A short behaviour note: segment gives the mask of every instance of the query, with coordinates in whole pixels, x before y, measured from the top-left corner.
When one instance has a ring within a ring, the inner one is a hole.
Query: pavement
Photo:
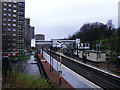
[[[62,74],[61,75],[64,79],[65,81],[66,79],[66,83],[67,82],[74,88],[82,88],[93,89],[97,89],[95,88],[100,89],[101,89],[101,88],[88,80],[76,73],[64,65],[62,63]],[[57,75],[60,67],[60,63],[58,62],[56,62],[58,61],[53,58],[52,61],[54,62],[52,64],[54,69],[57,73]],[[43,60],[46,60],[49,64],[50,62],[50,56],[45,52],[44,51],[43,56],[45,59]],[[50,72],[50,69],[48,69],[48,72]],[[59,57],[58,58],[59,60]]]

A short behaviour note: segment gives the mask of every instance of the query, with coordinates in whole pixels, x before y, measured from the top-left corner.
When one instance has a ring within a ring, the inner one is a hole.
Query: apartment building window
[[[18,47],[22,46],[20,45],[22,44],[18,44]]]
[[[13,40],[14,41],[16,41],[15,37]]]
[[[18,16],[18,19],[22,19],[21,16]]]
[[[12,44],[8,43],[8,47],[9,46]]]
[[[16,26],[16,24],[13,24],[13,26]]]
[[[12,1],[15,3],[17,3],[17,1],[15,0]]]
[[[8,14],[4,13],[2,14],[5,16]]]
[[[23,5],[23,3],[21,2],[19,3],[17,4],[19,5]]]
[[[3,23],[4,27],[6,24],[7,23]]]
[[[6,27],[3,27],[3,30],[6,30]]]
[[[8,20],[9,21],[11,21],[10,17]]]
[[[18,21],[19,24],[23,24],[23,21]]]
[[[10,39],[9,37],[8,41],[12,40]]]
[[[13,19],[13,22],[16,22],[16,19]]]
[[[11,45],[16,46],[16,44],[14,43]]]
[[[18,33],[18,37],[23,37],[23,35],[19,34]]]
[[[23,51],[23,49],[18,49],[18,51]]]
[[[23,10],[25,8],[19,7],[18,6],[18,10]]]
[[[13,13],[13,17],[16,17],[15,13],[14,15]]]
[[[18,39],[18,42],[23,42],[23,39]]]
[[[6,21],[6,19],[7,18],[3,17],[3,21]]]
[[[11,26],[10,22],[9,24],[8,22],[8,26]]]
[[[18,15],[23,15],[23,12],[18,12]]]
[[[8,57],[9,56],[12,54],[8,53]]]
[[[11,7],[11,4],[7,5],[10,7]]]
[[[22,28],[22,25],[18,25],[18,28]]]
[[[22,30],[18,29],[18,33],[22,33]]]
[[[8,9],[8,11],[11,11],[11,9]]]
[[[15,8],[18,6],[14,5],[12,6]]]
[[[2,9],[5,11],[8,9],[4,8]]]
[[[7,3],[2,4],[5,6],[7,6]]]
[[[8,31],[11,31],[11,28],[8,28]]]
[[[6,36],[5,32],[3,35],[4,36]]]
[[[15,49],[17,48],[13,48],[13,51],[17,50]]]
[[[16,12],[16,10],[13,10],[13,12]]]
[[[18,20],[19,19],[23,20],[25,18],[22,16],[18,16]]]
[[[11,36],[10,32],[9,34],[8,32],[8,36]]]
[[[16,36],[16,34],[13,34],[13,36]]]
[[[16,31],[15,27],[14,29],[13,27],[13,31]]]
[[[11,48],[8,48],[8,50],[11,50]],[[10,57],[10,54],[9,55]]]
[[[8,12],[8,16],[11,16],[10,12],[9,14]]]

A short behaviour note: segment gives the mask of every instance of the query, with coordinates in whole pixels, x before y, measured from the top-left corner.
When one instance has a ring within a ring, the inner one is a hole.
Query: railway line
[[[62,55],[62,64],[63,64],[80,75],[91,81],[102,88],[108,90],[115,89],[119,90],[117,89],[120,89],[120,78],[116,77],[113,76],[103,72],[97,70],[93,68],[89,67],[85,65],[74,61],[66,57],[63,57]],[[54,57],[57,61],[57,57],[59,57],[59,55],[57,53],[53,52],[52,53],[53,59]],[[50,54],[50,51],[45,51],[49,54]]]

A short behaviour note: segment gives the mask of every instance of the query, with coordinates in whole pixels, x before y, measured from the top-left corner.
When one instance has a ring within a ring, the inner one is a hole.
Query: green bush
[[[4,85],[3,83],[3,88],[52,88],[52,86],[49,81],[50,80],[41,77],[37,75],[32,76],[34,75],[29,75],[25,73],[13,73],[13,72],[6,78],[2,78],[7,81],[5,83]]]

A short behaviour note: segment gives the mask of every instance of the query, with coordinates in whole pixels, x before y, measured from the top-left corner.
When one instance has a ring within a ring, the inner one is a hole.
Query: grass
[[[29,75],[25,73],[14,73],[12,72],[8,77],[4,79],[3,77],[4,81],[6,79],[5,85],[4,83],[2,87],[4,88],[2,89],[7,88],[52,88],[52,86],[49,81],[48,79],[42,78],[40,76],[34,75]]]
[[[29,57],[29,55],[25,56],[21,56],[15,57],[9,57],[9,60],[14,60],[14,58],[17,58],[17,60],[20,60],[18,61],[23,60],[27,60]]]

